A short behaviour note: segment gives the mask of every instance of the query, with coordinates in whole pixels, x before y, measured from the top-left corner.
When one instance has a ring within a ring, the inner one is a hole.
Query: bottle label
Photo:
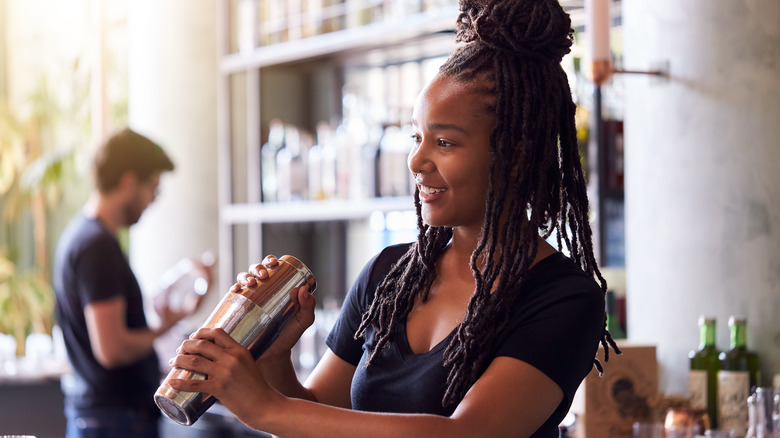
[[[689,375],[689,389],[691,397],[691,407],[696,408],[707,408],[708,393],[707,378],[707,370],[690,370]]]
[[[738,436],[744,435],[747,429],[748,419],[748,414],[747,399],[749,396],[749,373],[746,371],[727,371],[721,370],[718,374],[718,428],[726,430],[734,430]]]

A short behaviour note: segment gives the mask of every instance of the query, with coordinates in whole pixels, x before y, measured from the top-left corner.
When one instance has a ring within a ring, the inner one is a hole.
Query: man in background
[[[118,240],[119,231],[136,223],[146,209],[156,198],[162,172],[173,171],[174,165],[162,148],[149,139],[128,128],[111,137],[96,152],[93,164],[94,189],[87,204],[69,223],[59,241],[54,265],[53,282],[57,300],[56,317],[63,332],[68,356],[73,368],[75,381],[73,385],[63,385],[67,423],[67,438],[88,437],[157,437],[160,412],[154,403],[153,396],[161,377],[158,360],[154,350],[154,340],[196,309],[173,311],[165,305],[155,309],[160,317],[159,326],[154,328],[147,326],[141,289]]]

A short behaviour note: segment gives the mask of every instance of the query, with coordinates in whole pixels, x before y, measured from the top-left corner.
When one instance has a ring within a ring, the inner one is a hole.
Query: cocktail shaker
[[[280,257],[278,265],[268,269],[269,277],[259,282],[258,286],[252,289],[244,288],[236,293],[228,292],[221,300],[202,327],[221,328],[239,343],[249,349],[255,359],[261,356],[276,338],[294,310],[294,305],[290,297],[290,291],[307,285],[311,294],[316,288],[316,281],[311,271],[303,263],[293,256],[285,255]],[[180,391],[171,388],[167,383],[169,379],[206,379],[205,375],[177,368],[173,368],[153,396],[157,405],[173,421],[183,425],[191,425],[216,401],[215,397],[205,393]]]

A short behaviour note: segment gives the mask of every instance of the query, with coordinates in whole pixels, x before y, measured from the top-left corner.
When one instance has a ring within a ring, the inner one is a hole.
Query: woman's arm
[[[210,377],[206,380],[174,380],[169,383],[176,389],[188,391],[200,391],[214,395],[243,422],[253,428],[284,437],[403,437],[407,438],[440,436],[453,437],[508,437],[529,436],[542,425],[563,399],[562,390],[541,371],[517,359],[502,357],[496,358],[467,394],[451,416],[420,415],[360,412],[303,399],[288,397],[273,389],[258,370],[248,350],[237,343],[221,329],[202,329],[180,347],[180,355],[170,361],[172,366],[203,373]],[[319,399],[333,401],[336,406],[344,406],[339,400],[348,395],[349,385],[343,367],[344,363],[334,355],[328,354],[309,382],[308,390]]]
[[[371,413],[343,410],[299,400],[283,399],[277,402],[276,410],[265,413],[265,418],[260,418],[260,428],[276,435],[286,437],[389,437],[508,437],[527,437],[534,433],[552,413],[563,397],[562,391],[541,372],[523,362],[507,357],[496,358],[487,371],[475,384],[450,417],[431,415]]]
[[[356,367],[341,359],[328,349],[312,372],[304,386],[299,382],[289,355],[279,355],[273,358],[260,360],[258,363],[264,378],[270,386],[285,396],[313,401],[328,405],[351,409],[350,389],[352,380]]]

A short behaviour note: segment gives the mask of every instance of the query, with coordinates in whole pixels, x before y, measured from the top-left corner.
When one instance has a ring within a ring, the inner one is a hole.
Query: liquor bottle
[[[294,126],[289,125],[285,127],[284,136],[285,140],[284,145],[278,152],[276,156],[277,200],[281,202],[300,201],[307,198],[308,184],[308,173],[306,156],[308,152],[308,148],[307,135]]]
[[[731,316],[729,320],[730,334],[730,349],[719,354],[720,368],[718,375],[718,417],[717,421],[719,429],[734,430],[738,436],[745,436],[748,420],[747,399],[750,394],[751,388],[758,385],[760,381],[760,374],[757,353],[748,351],[746,340],[747,318],[740,316]]]
[[[273,202],[278,200],[277,156],[279,150],[283,148],[285,140],[285,125],[280,119],[272,119],[269,124],[269,128],[268,141],[261,147],[261,179],[263,202]]]
[[[286,2],[288,0],[267,0],[268,6],[268,11],[269,21],[265,24],[269,29],[269,44],[276,44],[288,41],[288,22]]]
[[[322,13],[323,7],[323,0],[306,0],[303,4],[304,8],[303,33],[302,37],[306,38],[318,35],[322,33],[323,19]]]
[[[259,18],[258,2],[253,0],[241,0],[237,6],[238,42],[239,53],[243,55],[251,53],[257,45],[258,41],[258,16]]]
[[[286,8],[285,12],[287,23],[287,35],[288,41],[298,40],[302,38],[304,29],[303,6],[302,0],[285,0],[285,4]]]
[[[324,0],[321,13],[324,18],[322,28],[322,33],[327,33],[342,30],[345,28],[346,18],[346,7],[345,0]]]
[[[369,1],[365,0],[346,0],[346,28],[357,28],[369,24],[371,19],[371,5]]]
[[[407,196],[412,194],[414,189],[414,181],[407,166],[407,159],[411,145],[411,126],[407,125],[400,127],[391,125],[385,128],[383,136],[380,142],[379,153],[379,184],[379,192],[381,196]]]
[[[333,199],[337,197],[337,181],[338,175],[337,171],[338,151],[334,129],[328,123],[321,123],[318,127],[317,134],[318,142],[321,147],[321,189],[325,199]]]
[[[362,175],[360,179],[362,186],[362,196],[370,198],[379,196],[378,180],[379,166],[379,150],[381,139],[385,129],[379,124],[370,127],[368,130],[367,140],[362,147],[360,164],[359,168]]]
[[[322,127],[318,126],[317,143],[313,145],[309,151],[307,167],[308,175],[308,189],[309,199],[314,200],[323,200],[327,198],[323,187],[323,153],[324,149],[323,144],[323,136],[321,132]]]
[[[620,325],[619,319],[617,315],[615,303],[615,296],[613,291],[609,290],[606,294],[606,307],[607,329],[614,340],[615,339],[625,339],[626,337]]]
[[[718,372],[720,368],[719,356],[720,352],[716,349],[716,318],[700,316],[698,321],[700,332],[700,342],[697,350],[689,352],[689,387],[691,395],[691,405],[695,408],[706,408],[712,428],[717,428],[717,392]]]

